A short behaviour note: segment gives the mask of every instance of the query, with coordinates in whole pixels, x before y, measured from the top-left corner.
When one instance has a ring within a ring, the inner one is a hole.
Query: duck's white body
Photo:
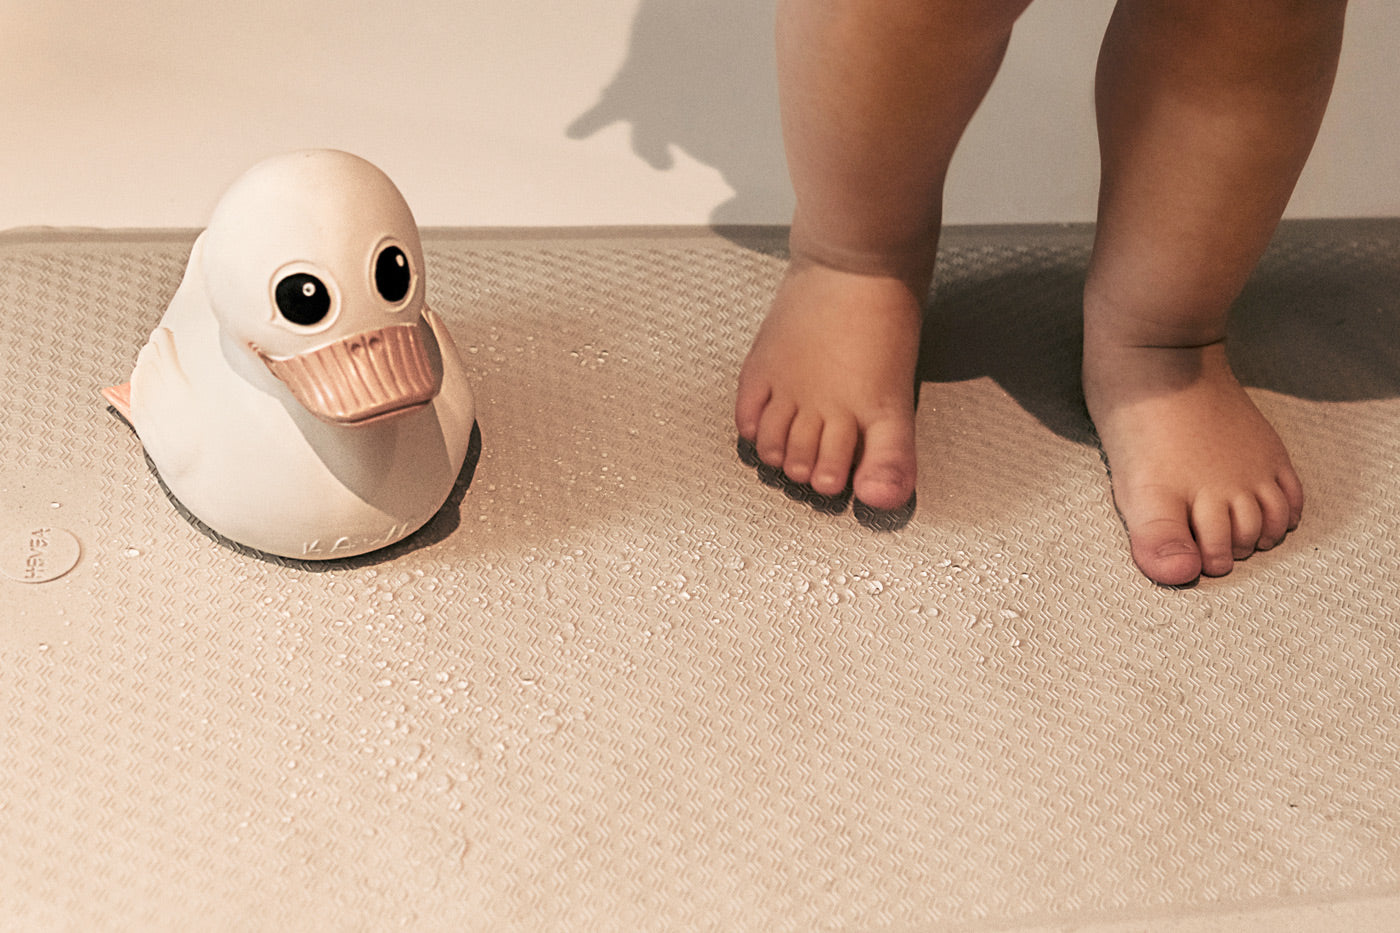
[[[222,536],[267,553],[308,560],[352,556],[396,542],[424,525],[447,499],[464,462],[474,422],[474,406],[461,357],[440,319],[423,302],[423,260],[415,224],[396,189],[375,167],[344,153],[311,150],[262,162],[232,187],[193,249],[186,274],[160,324],[138,357],[130,385],[129,419],[170,491],[190,512]]]

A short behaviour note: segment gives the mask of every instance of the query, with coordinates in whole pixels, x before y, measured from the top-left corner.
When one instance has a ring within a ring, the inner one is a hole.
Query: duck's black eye
[[[412,283],[412,274],[408,259],[403,250],[396,246],[389,246],[380,252],[375,262],[374,277],[377,290],[386,301],[396,304],[406,298]]]
[[[275,298],[279,311],[290,322],[305,326],[313,325],[323,320],[330,311],[331,299],[329,291],[321,280],[307,273],[292,273],[278,282],[275,289]]]

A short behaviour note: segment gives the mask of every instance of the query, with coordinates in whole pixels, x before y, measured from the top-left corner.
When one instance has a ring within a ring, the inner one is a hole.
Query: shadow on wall
[[[714,225],[785,222],[792,210],[792,196],[786,175],[779,122],[773,31],[776,0],[642,0],[633,26],[628,57],[594,106],[571,122],[565,134],[572,139],[584,139],[615,123],[631,122],[633,152],[655,169],[666,170],[674,164],[672,146],[718,171],[735,194],[712,211],[709,220]]]

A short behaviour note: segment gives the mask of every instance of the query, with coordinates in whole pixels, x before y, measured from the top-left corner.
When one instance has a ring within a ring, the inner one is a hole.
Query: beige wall
[[[60,0],[0,0],[0,228],[25,225],[200,226],[226,182],[264,154],[305,145],[347,148],[378,162],[400,183],[424,225],[785,222],[791,202],[776,124],[769,0],[479,0],[399,5],[293,0],[197,4],[165,0],[117,5]],[[1001,78],[966,137],[950,179],[947,216],[953,223],[1081,220],[1091,218],[1097,170],[1089,92],[1095,52],[1110,0],[1042,0],[1024,18]],[[1395,115],[1400,94],[1400,8],[1387,0],[1354,0],[1342,73],[1321,141],[1293,203],[1299,216],[1400,214],[1400,138]]]

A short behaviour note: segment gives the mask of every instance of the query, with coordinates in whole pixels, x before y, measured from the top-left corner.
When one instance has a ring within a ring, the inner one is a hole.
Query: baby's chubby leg
[[[759,459],[823,494],[838,495],[851,480],[856,498],[878,509],[904,506],[915,488],[913,393],[923,301],[931,281],[940,224],[943,183],[955,145],[998,70],[1015,19],[1030,0],[780,0],[778,19],[779,76],[785,141],[796,198],[789,267],[740,373],[735,419],[740,436],[754,443]]]
[[[1311,148],[1330,93],[1341,40],[1345,0],[1119,0],[1100,55],[1097,92],[1103,172],[1097,237],[1085,295],[1084,393],[1109,461],[1115,499],[1128,528],[1134,560],[1149,578],[1168,585],[1229,572],[1234,561],[1275,545],[1300,521],[1302,487],[1279,437],[1235,379],[1224,348],[1227,312],[1271,237]]]

